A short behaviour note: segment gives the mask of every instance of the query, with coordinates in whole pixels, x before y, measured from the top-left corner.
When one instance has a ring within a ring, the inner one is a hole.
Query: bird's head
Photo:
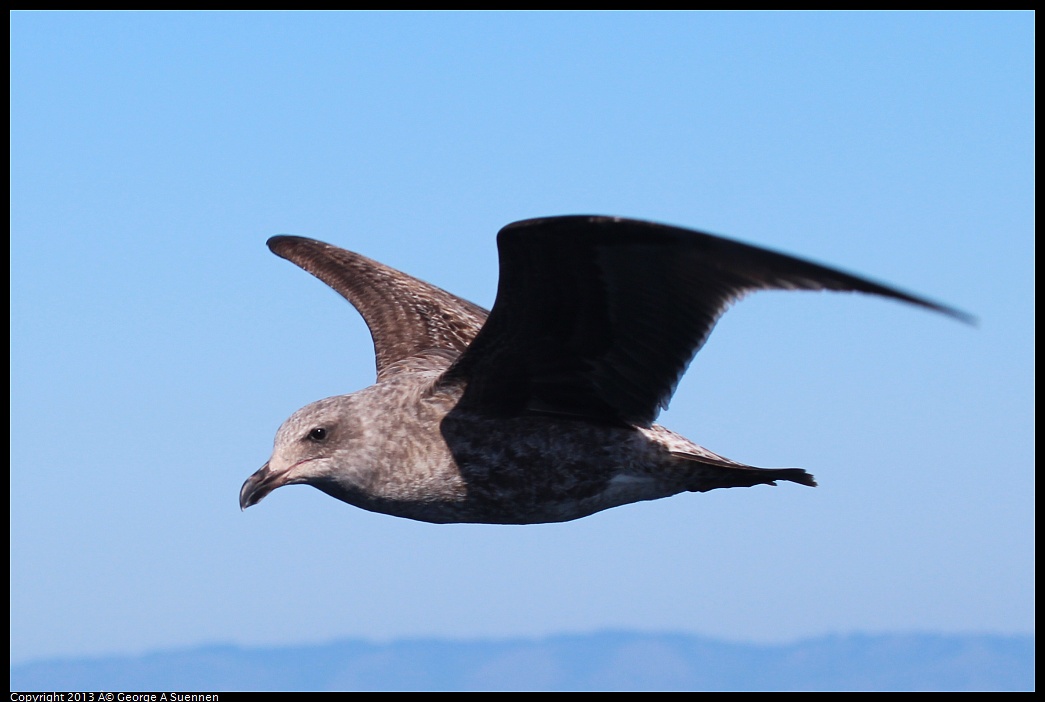
[[[239,498],[241,510],[259,502],[272,491],[285,485],[306,484],[322,487],[352,477],[345,474],[344,467],[350,464],[345,453],[350,453],[358,433],[358,422],[352,410],[352,396],[338,396],[315,402],[299,410],[283,423],[276,434],[272,457],[243,483]]]

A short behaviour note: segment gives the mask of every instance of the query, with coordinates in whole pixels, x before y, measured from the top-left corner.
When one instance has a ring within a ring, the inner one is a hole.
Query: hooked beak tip
[[[259,502],[279,484],[273,484],[272,472],[267,461],[260,469],[253,474],[243,483],[239,495],[239,504],[241,511]]]

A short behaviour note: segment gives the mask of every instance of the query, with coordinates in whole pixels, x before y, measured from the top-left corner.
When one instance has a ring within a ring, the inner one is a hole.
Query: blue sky
[[[617,628],[698,633],[741,641],[785,641],[826,633],[909,631],[1026,633],[1034,631],[1034,17],[1028,13],[781,14],[19,13],[11,15],[11,656],[17,662],[52,656],[137,652],[216,642],[262,645],[362,638],[527,636]],[[275,430],[293,411],[313,400],[362,388],[374,380],[371,340],[357,312],[318,281],[269,253],[263,242],[277,232],[308,236],[353,249],[490,307],[497,283],[496,230],[516,219],[573,212],[624,215],[702,229],[835,265],[969,310],[982,320],[977,329],[891,301],[846,295],[764,292],[730,310],[686,374],[662,423],[723,455],[755,465],[805,467],[821,485],[725,490],[627,506],[571,523],[535,526],[428,525],[360,511],[306,487],[287,487],[244,513],[237,508],[238,486],[269,457]]]

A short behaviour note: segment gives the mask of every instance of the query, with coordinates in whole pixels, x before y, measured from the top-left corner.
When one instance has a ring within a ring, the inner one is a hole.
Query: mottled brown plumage
[[[492,313],[432,285],[351,252],[309,239],[281,236],[269,240],[270,249],[325,281],[357,308],[373,333],[378,383],[361,391],[316,402],[296,412],[278,431],[272,459],[244,483],[239,502],[245,509],[281,485],[305,483],[363,509],[431,522],[534,523],[573,520],[613,506],[693,491],[790,481],[813,486],[814,478],[800,468],[762,469],[728,460],[654,423],[685,370],[726,308],[746,293],[761,289],[858,291],[893,298],[972,322],[963,312],[827,267],[703,233],[646,222],[598,216],[574,216],[529,220],[509,225],[499,232],[500,280]]]

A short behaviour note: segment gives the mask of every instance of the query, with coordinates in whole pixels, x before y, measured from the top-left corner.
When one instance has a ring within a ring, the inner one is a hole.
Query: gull
[[[358,508],[431,523],[532,524],[572,520],[621,505],[679,494],[787,481],[815,487],[814,477],[801,468],[759,468],[725,458],[656,423],[689,364],[729,305],[756,290],[822,290],[859,292],[891,298],[974,324],[966,312],[822,265],[698,231],[618,217],[578,215],[525,220],[504,226],[497,238],[500,277],[492,311],[359,254],[307,238],[279,235],[268,240],[269,249],[325,282],[358,309],[372,334],[378,382],[360,391],[319,400],[295,412],[278,430],[270,460],[244,482],[238,499],[243,510],[281,486],[305,483]]]

